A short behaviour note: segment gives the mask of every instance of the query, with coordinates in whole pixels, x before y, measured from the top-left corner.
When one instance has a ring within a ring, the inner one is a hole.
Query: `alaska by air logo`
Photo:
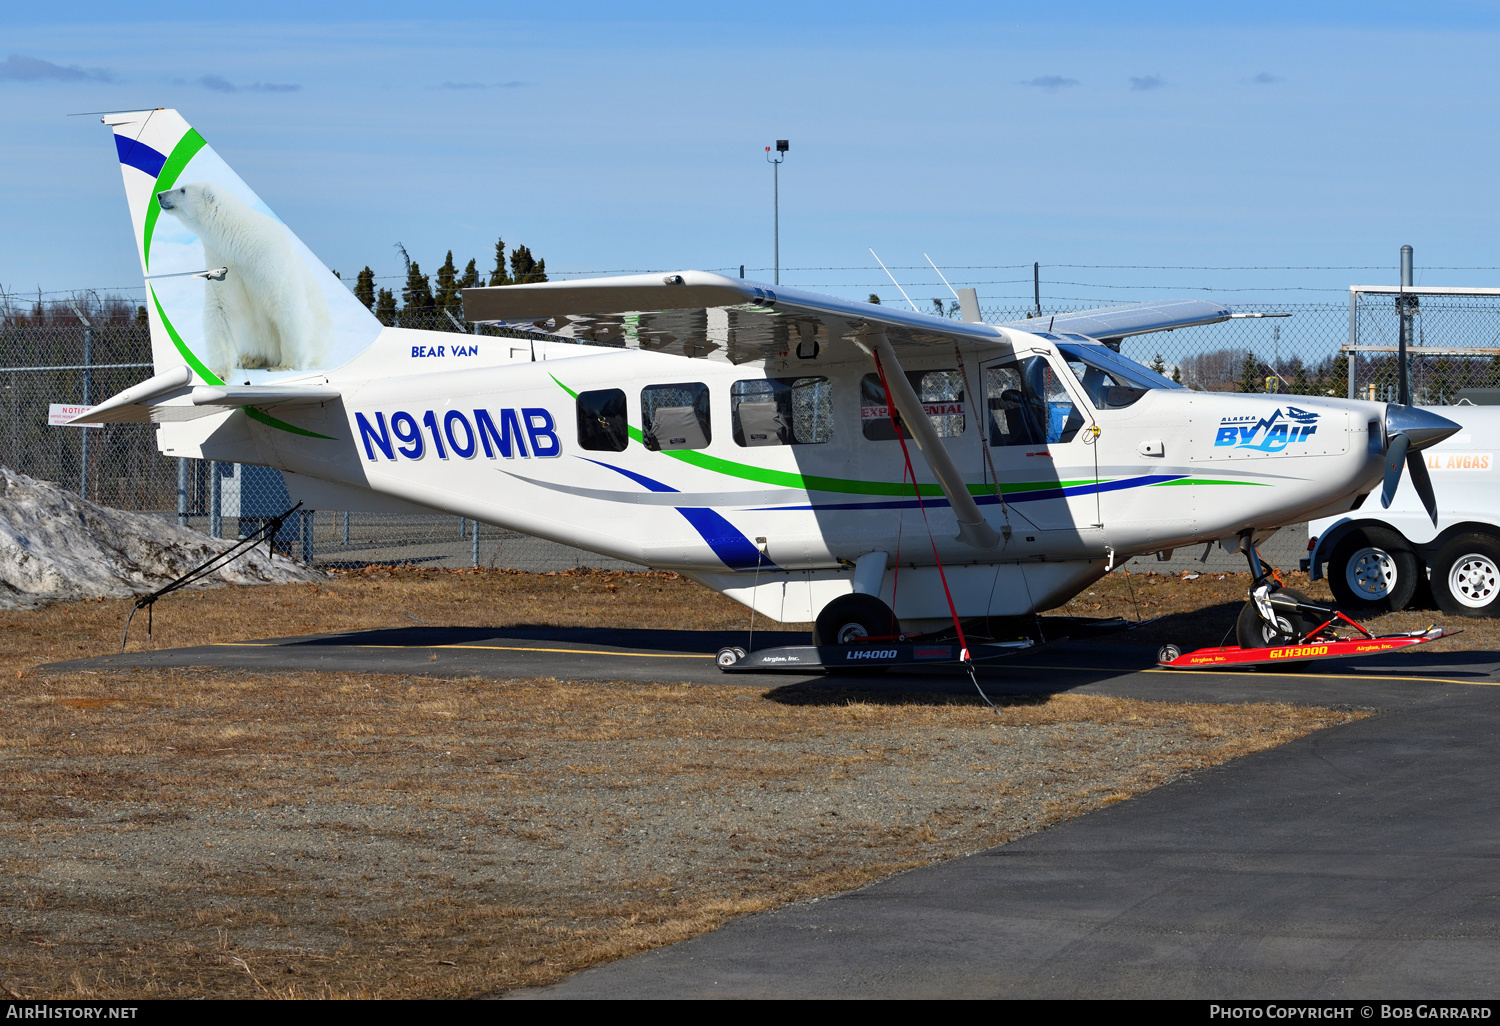
[[[1279,408],[1270,417],[1240,416],[1223,418],[1215,440],[1215,447],[1233,447],[1239,449],[1252,449],[1272,453],[1282,452],[1291,444],[1306,441],[1315,431],[1320,415],[1288,406],[1285,413]]]
[[[472,422],[463,410],[450,409],[440,414],[428,409],[419,416],[402,410],[392,412],[388,422],[385,413],[373,412],[373,421],[362,412],[356,412],[355,419],[368,460],[378,463],[377,452],[393,462],[399,457],[411,460],[422,460],[430,450],[440,459],[447,460],[450,454],[462,459],[473,459],[481,450],[485,458],[549,458],[561,455],[561,446],[552,414],[544,408],[504,408],[494,417],[488,409],[472,410]]]

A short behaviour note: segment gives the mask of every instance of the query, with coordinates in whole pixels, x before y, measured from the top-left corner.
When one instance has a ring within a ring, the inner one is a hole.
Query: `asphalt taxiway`
[[[1307,673],[1185,672],[1154,669],[1154,648],[1094,641],[1034,650],[985,668],[980,679],[990,695],[1072,692],[1179,701],[1278,700],[1375,708],[1379,714],[1216,767],[989,851],[910,872],[855,892],[737,920],[709,935],[590,970],[521,997],[905,997],[1486,998],[1500,987],[1500,654],[1428,647],[1348,664],[1314,664]],[[421,675],[672,681],[904,691],[969,689],[968,678],[941,671],[895,672],[873,679],[724,675],[711,657],[722,644],[744,644],[743,633],[514,628],[483,630],[418,628],[136,653],[56,664],[48,669],[206,665],[268,670],[353,670]],[[802,635],[766,634],[757,643],[800,643]]]

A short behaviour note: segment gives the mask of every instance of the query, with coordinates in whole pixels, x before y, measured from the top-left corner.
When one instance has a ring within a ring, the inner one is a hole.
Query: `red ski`
[[[1296,610],[1300,614],[1323,618],[1320,624],[1299,638],[1290,638],[1282,644],[1264,647],[1229,646],[1202,648],[1185,654],[1175,645],[1164,645],[1159,653],[1158,666],[1175,669],[1205,669],[1265,665],[1291,665],[1316,660],[1367,656],[1422,644],[1461,632],[1449,632],[1437,625],[1425,630],[1377,636],[1341,612],[1292,598],[1295,592],[1262,596],[1274,607]],[[1338,632],[1347,627],[1358,633],[1354,636],[1340,636]]]

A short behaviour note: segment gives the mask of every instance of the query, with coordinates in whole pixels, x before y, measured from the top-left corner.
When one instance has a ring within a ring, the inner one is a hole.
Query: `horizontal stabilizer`
[[[184,394],[193,376],[187,366],[177,366],[162,372],[121,392],[71,420],[69,424],[135,423],[148,421],[145,404],[173,394]],[[136,416],[137,410],[143,411]]]
[[[340,390],[323,385],[197,386],[190,385],[192,376],[187,367],[176,367],[129,388],[88,411],[70,420],[68,424],[138,423],[192,420],[237,408],[319,404],[340,399]]]
[[[262,386],[194,387],[190,396],[192,405],[231,407],[321,403],[339,399],[341,394],[338,389],[326,386],[266,385]]]

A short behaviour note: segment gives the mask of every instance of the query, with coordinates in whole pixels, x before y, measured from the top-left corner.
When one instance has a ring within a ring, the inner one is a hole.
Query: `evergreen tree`
[[[381,323],[390,326],[395,325],[397,312],[396,300],[390,289],[380,288],[374,308],[374,313]]]
[[[1339,355],[1325,359],[1318,364],[1316,375],[1318,394],[1341,396],[1347,395],[1348,383],[1348,362],[1345,356]]]
[[[495,266],[489,277],[487,284],[491,286],[500,286],[513,284],[506,271],[506,253],[504,241],[501,237],[497,242],[495,248]]]
[[[1166,369],[1163,357],[1161,353],[1157,351],[1150,366],[1152,370],[1159,374],[1165,374]]]
[[[137,307],[135,318],[135,324],[142,326],[149,326],[149,321],[146,308],[143,304]]]
[[[1173,367],[1172,379],[1175,383],[1180,384],[1182,383],[1181,371],[1180,367]]]
[[[368,309],[373,308],[375,300],[374,275],[372,269],[367,265],[357,276],[353,294]]]
[[[1295,372],[1291,386],[1292,393],[1298,395],[1310,395],[1314,394],[1313,384],[1309,378],[1306,366],[1300,358],[1295,360]]]
[[[401,294],[403,303],[402,312],[404,316],[422,312],[430,312],[435,307],[428,276],[421,274],[419,263],[412,261],[408,266],[406,281]]]
[[[1426,378],[1424,399],[1427,404],[1436,405],[1446,405],[1451,403],[1451,394],[1454,388],[1452,369],[1453,358],[1438,357],[1422,362],[1430,364]]]
[[[1264,390],[1264,383],[1260,375],[1260,366],[1252,352],[1247,350],[1242,364],[1240,377],[1237,387],[1238,391],[1244,393],[1260,392]]]
[[[458,288],[461,289],[478,286],[480,279],[476,264],[476,260],[472,259],[468,263],[463,273],[457,283]]]
[[[448,250],[445,261],[436,273],[436,285],[434,297],[435,307],[456,313],[461,310],[461,297],[457,289],[457,271],[453,261],[452,251]]]
[[[512,251],[510,256],[511,276],[515,284],[520,284],[546,282],[545,261],[535,259],[527,246],[517,246]]]

